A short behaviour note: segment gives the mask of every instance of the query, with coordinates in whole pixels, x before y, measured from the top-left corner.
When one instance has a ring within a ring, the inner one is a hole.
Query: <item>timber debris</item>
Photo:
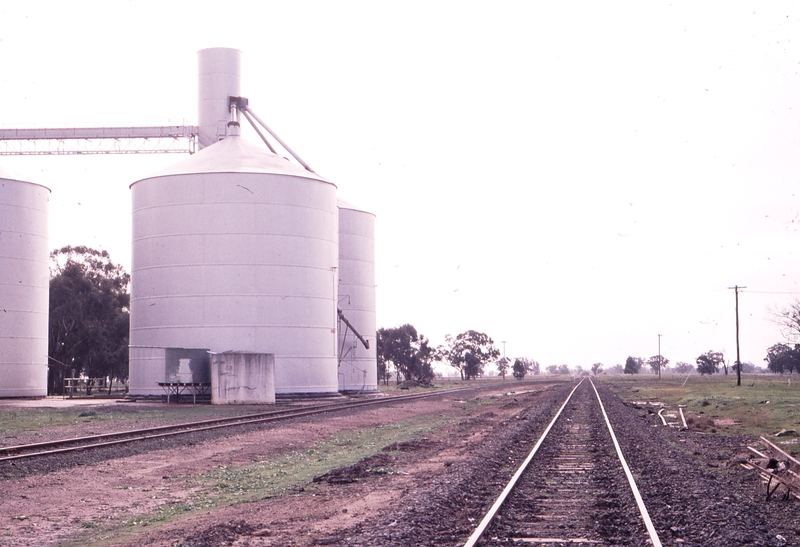
[[[766,484],[766,496],[767,502],[782,487],[782,497],[785,501],[791,498],[800,499],[800,461],[767,439],[762,435],[757,447],[748,446],[749,453],[746,458],[740,458],[739,463],[743,468],[756,470]]]

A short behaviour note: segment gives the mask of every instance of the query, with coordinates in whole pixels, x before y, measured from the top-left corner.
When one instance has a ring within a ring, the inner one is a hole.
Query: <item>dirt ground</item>
[[[477,443],[491,428],[520,410],[515,397],[503,388],[478,395],[486,403],[469,406],[461,396],[443,396],[387,407],[374,407],[347,414],[270,426],[238,434],[85,464],[71,465],[63,469],[2,480],[0,503],[0,546],[90,544],[179,546],[220,545],[319,545],[333,542],[341,532],[381,512],[395,508],[407,495],[470,453],[466,448]],[[423,415],[452,417],[456,422],[434,436],[393,448],[394,457],[381,452],[356,468],[341,470],[280,497],[215,509],[194,511],[148,528],[130,525],[130,536],[106,538],[108,528],[136,522],[137,516],[151,514],[159,506],[189,500],[194,492],[192,478],[225,466],[243,465],[291,451],[301,450],[342,431],[374,427]],[[386,465],[391,459],[392,474],[371,473],[369,469]],[[93,424],[93,431],[111,430],[119,424]],[[538,385],[525,397],[533,397],[548,386]],[[49,434],[63,439],[64,431],[54,431]]]
[[[187,547],[306,547],[326,545],[354,547],[413,546],[452,547],[462,545],[486,509],[493,502],[572,387],[566,383],[536,382],[512,392],[510,383],[487,390],[400,403],[229,433],[182,439],[41,461],[32,466],[0,466],[0,546],[38,545],[91,545]],[[728,547],[732,545],[775,547],[800,544],[794,498],[764,500],[764,486],[756,473],[743,471],[736,460],[755,439],[739,435],[719,435],[698,430],[663,427],[656,413],[635,404],[626,404],[601,385],[600,394],[663,545],[686,547]],[[212,473],[307,452],[336,435],[351,439],[372,428],[400,429],[397,423],[446,423],[436,430],[408,429],[403,441],[371,445],[349,460],[353,463],[294,469],[302,478],[278,494],[268,494],[247,502],[198,507],[192,504]],[[649,540],[642,535],[606,535],[602,544],[647,547]],[[86,424],[94,430],[119,429],[119,422]],[[167,518],[153,518],[160,510],[184,506],[189,510],[169,513]],[[61,438],[79,423],[47,432]],[[625,517],[613,525],[618,529],[629,526],[635,519]]]

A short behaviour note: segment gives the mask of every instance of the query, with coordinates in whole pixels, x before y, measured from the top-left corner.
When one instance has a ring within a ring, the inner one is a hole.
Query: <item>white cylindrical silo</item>
[[[376,336],[375,246],[375,216],[340,200],[338,204],[339,210],[339,279],[338,302],[344,316],[351,325],[369,344],[368,350],[345,321],[340,321],[338,327],[339,365],[339,389],[343,392],[377,391]]]
[[[48,212],[50,190],[43,186],[25,181],[0,169],[0,309],[0,397],[42,397],[47,395],[49,277]]]
[[[233,351],[275,354],[275,394],[320,394],[337,393],[336,298],[338,251],[338,214],[334,184],[238,137],[228,137],[166,170],[131,185],[133,206],[130,356],[130,389],[132,395],[161,395],[157,382],[164,382],[164,371],[151,361],[137,359],[137,347],[209,348],[213,352]]]
[[[201,149],[211,145],[226,137],[227,124],[230,120],[229,100],[230,96],[240,97],[241,63],[241,52],[235,49],[227,48],[209,48],[198,51],[198,148]]]

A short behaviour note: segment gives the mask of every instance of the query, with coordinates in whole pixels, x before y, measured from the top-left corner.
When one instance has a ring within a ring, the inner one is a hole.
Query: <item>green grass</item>
[[[53,438],[58,437],[58,428],[68,425],[83,424],[88,428],[90,423],[114,421],[121,430],[138,428],[140,421],[154,419],[168,423],[175,423],[255,413],[263,410],[263,407],[256,407],[228,405],[221,406],[201,405],[163,405],[157,406],[135,403],[113,403],[91,407],[80,406],[61,408],[43,407],[23,408],[7,406],[0,406],[0,445],[14,444],[2,439],[18,432],[38,432]]]
[[[333,469],[354,464],[363,458],[380,452],[382,448],[390,444],[404,442],[442,427],[456,419],[440,416],[423,416],[388,425],[339,433],[315,445],[309,449],[290,452],[276,457],[237,466],[224,466],[205,474],[181,478],[195,491],[190,499],[177,503],[164,504],[147,514],[138,516],[118,525],[100,525],[100,530],[79,534],[72,538],[70,545],[88,545],[99,546],[144,532],[188,514],[243,503],[286,495],[302,489],[314,488],[313,477],[323,474]]]
[[[800,375],[742,375],[742,386],[736,386],[736,375],[728,374],[702,377],[695,375],[688,376],[665,375],[659,380],[651,375],[601,376],[598,380],[610,386],[625,401],[635,401],[662,402],[671,406],[685,405],[684,414],[703,418],[732,421],[736,423],[714,427],[720,433],[741,433],[753,435],[773,434],[782,429],[800,429]]]

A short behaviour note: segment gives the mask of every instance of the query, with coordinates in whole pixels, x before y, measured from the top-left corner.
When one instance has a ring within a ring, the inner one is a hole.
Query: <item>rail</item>
[[[583,383],[583,378],[570,392],[528,455],[516,471],[511,479],[466,542],[463,547],[475,547],[484,534],[491,523],[497,518],[498,514],[512,492],[521,485],[520,479],[529,467],[535,456],[555,425],[562,417],[563,412],[572,399],[574,394]],[[632,494],[653,547],[661,547],[661,542],[653,525],[646,507],[642,499],[615,435],[601,398],[593,382],[589,380],[599,404],[605,424],[610,434],[618,459],[627,479]],[[571,540],[557,540],[549,537],[547,541],[556,543],[571,542]]]
[[[238,426],[262,424],[327,413],[347,410],[374,405],[380,405],[471,391],[481,387],[469,387],[443,390],[433,392],[402,395],[356,402],[332,403],[310,406],[299,409],[278,410],[229,418],[223,418],[110,433],[5,447],[0,447],[0,462],[5,462],[93,449],[198,432]]]

